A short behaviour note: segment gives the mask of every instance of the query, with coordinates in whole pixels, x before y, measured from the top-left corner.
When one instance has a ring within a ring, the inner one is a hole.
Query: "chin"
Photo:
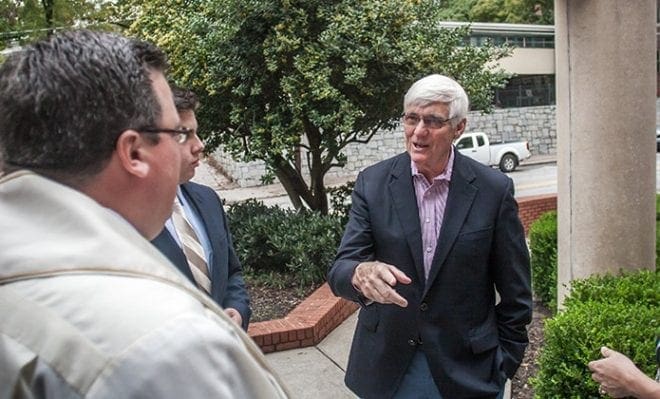
[[[187,182],[191,180],[194,176],[194,172],[192,173],[182,174],[182,177],[179,184],[182,184]]]

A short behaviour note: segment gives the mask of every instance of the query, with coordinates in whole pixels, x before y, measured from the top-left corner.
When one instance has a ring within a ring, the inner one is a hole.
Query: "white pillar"
[[[596,274],[615,273],[622,269],[655,268],[655,111],[656,89],[656,0],[555,0],[558,168],[558,302],[562,303],[571,280]]]

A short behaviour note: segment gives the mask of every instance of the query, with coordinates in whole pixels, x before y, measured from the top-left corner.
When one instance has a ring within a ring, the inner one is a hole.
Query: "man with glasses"
[[[26,47],[8,57],[0,67],[0,157],[2,161],[0,187],[0,396],[23,398],[193,398],[216,397],[270,398],[287,396],[258,349],[215,303],[200,292],[147,241],[157,236],[170,214],[180,175],[182,129],[164,73],[166,62],[164,54],[151,44],[116,35],[82,30],[60,34]]]
[[[179,135],[182,142],[180,185],[176,194],[175,208],[181,211],[180,218],[175,211],[173,215],[165,224],[165,229],[151,242],[187,277],[224,309],[227,315],[238,325],[247,330],[250,315],[249,298],[242,275],[241,265],[234,250],[225,213],[220,199],[213,189],[190,181],[200,161],[204,146],[197,134],[198,123],[195,114],[199,104],[197,97],[192,91],[174,87],[173,91],[175,105],[181,121],[181,125],[188,133]],[[192,229],[190,237],[185,234],[188,228]]]
[[[452,79],[439,75],[430,75],[414,83],[405,95],[403,122],[406,152],[365,169],[355,183],[349,220],[336,258],[328,273],[328,281],[335,294],[361,304],[345,379],[348,386],[361,398],[492,398],[502,397],[506,379],[513,376],[521,361],[528,342],[526,327],[531,321],[532,306],[529,257],[513,191],[513,183],[507,176],[461,155],[452,144],[464,131],[467,123],[468,99],[462,87]],[[500,298],[496,305],[496,289]]]

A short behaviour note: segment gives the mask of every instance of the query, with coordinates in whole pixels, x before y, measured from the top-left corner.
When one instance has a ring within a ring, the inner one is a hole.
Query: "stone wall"
[[[477,111],[469,113],[467,131],[482,131],[488,134],[491,140],[495,141],[508,140],[524,140],[528,141],[532,155],[547,155],[556,153],[556,129],[555,106],[532,107],[497,109],[488,115]],[[368,144],[354,144],[347,147],[345,152],[348,159],[346,167],[331,169],[326,176],[328,180],[344,177],[355,177],[359,171],[372,164],[402,152],[404,147],[403,133],[400,127],[391,131],[381,131],[375,134]],[[266,172],[263,162],[236,162],[220,150],[213,154],[229,175],[242,187],[247,187],[261,184],[261,176]],[[658,120],[660,120],[660,98],[656,103],[656,109]],[[303,162],[303,169],[307,166]]]

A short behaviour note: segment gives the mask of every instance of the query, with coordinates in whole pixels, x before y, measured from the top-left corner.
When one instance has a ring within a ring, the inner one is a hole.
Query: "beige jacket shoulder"
[[[259,349],[243,331],[232,323],[215,303],[197,290],[147,241],[125,220],[81,193],[24,170],[0,178],[0,398],[43,397],[135,398],[270,398],[287,397],[285,390],[267,364]]]

